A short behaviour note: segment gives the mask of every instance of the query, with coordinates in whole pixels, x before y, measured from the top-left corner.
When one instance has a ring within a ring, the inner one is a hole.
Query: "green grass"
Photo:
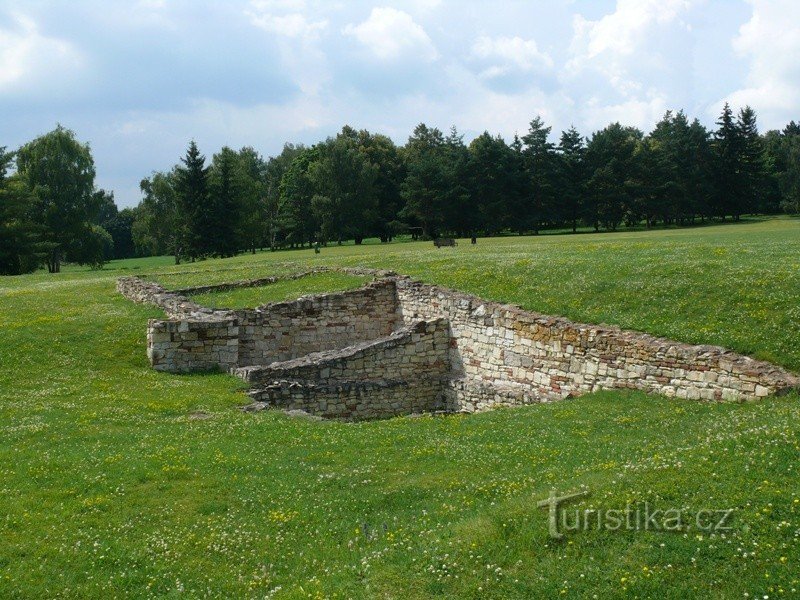
[[[559,403],[466,416],[404,418],[368,423],[309,422],[274,412],[244,414],[235,409],[244,402],[241,382],[227,375],[175,376],[150,371],[145,358],[145,323],[160,311],[128,302],[113,291],[116,276],[139,273],[176,287],[301,271],[313,265],[390,267],[423,279],[578,320],[609,322],[689,341],[718,343],[768,358],[797,370],[800,365],[800,220],[780,219],[690,230],[494,239],[437,250],[428,242],[259,254],[174,266],[169,258],[118,261],[101,272],[78,270],[0,279],[0,598],[152,596],[426,598],[634,597],[661,598],[796,597],[800,586],[800,400],[797,395],[750,404],[708,404],[627,393],[602,393]],[[723,534],[584,531],[559,542],[548,539],[545,512],[534,505],[553,488],[563,493],[582,486],[592,493],[575,507],[617,508],[646,502],[657,508],[735,508],[733,530]]]
[[[192,299],[201,305],[214,308],[226,308],[230,309],[249,308],[272,302],[277,302],[296,298],[303,295],[346,290],[357,288],[362,286],[372,279],[371,277],[359,276],[336,272],[314,274],[294,280],[282,280],[268,285],[191,295]]]

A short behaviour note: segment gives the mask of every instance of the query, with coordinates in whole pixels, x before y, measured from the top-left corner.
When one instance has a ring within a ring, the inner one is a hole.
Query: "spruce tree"
[[[445,156],[445,139],[439,128],[429,128],[422,122],[414,130],[402,152],[406,167],[407,175],[401,186],[401,196],[406,204],[400,214],[413,226],[420,225],[424,237],[435,238],[446,223],[445,214],[447,208],[444,199],[446,195]]]
[[[711,135],[707,128],[694,118],[689,128],[689,148],[691,159],[687,179],[687,190],[690,200],[692,214],[699,215],[702,219],[709,218],[714,214],[715,200],[717,196],[716,189],[715,167],[716,163],[714,152],[711,142]]]
[[[716,194],[715,207],[715,213],[724,219],[728,214],[737,219],[742,211],[744,200],[742,184],[742,139],[740,130],[735,121],[733,112],[728,103],[725,103],[720,117],[717,122],[718,128],[714,136],[714,146],[716,158],[715,179]]]
[[[213,157],[209,175],[209,186],[210,196],[208,204],[207,214],[210,224],[209,238],[207,242],[207,250],[215,256],[228,257],[234,255],[238,249],[237,230],[239,223],[240,192],[238,176],[238,155],[230,148],[226,146]]]
[[[176,188],[179,210],[179,241],[177,251],[178,256],[184,254],[193,259],[212,253],[211,241],[213,237],[214,222],[208,191],[208,169],[205,165],[205,157],[201,155],[195,141],[191,140],[190,144],[185,157],[181,159],[184,167],[178,167],[176,173]]]
[[[574,234],[577,229],[577,224],[581,217],[583,210],[583,200],[585,193],[585,146],[583,138],[573,125],[567,130],[562,132],[558,148],[559,159],[558,164],[558,182],[563,209],[562,211],[563,219],[571,225]]]
[[[530,122],[528,133],[522,137],[523,150],[530,183],[530,202],[527,214],[522,217],[537,235],[544,221],[558,219],[555,213],[555,161],[554,146],[548,139],[552,128],[546,126],[539,115]]]
[[[739,209],[740,213],[766,212],[763,199],[767,196],[767,179],[766,158],[763,142],[758,132],[756,114],[750,106],[746,106],[738,113],[737,126],[740,142],[741,199]]]

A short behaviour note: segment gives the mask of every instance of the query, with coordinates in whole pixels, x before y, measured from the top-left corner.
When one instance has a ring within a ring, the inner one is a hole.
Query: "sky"
[[[524,131],[537,114],[553,127],[553,137],[573,124],[585,135],[615,121],[649,130],[668,109],[681,109],[711,127],[724,102],[756,108],[762,130],[778,128],[800,117],[800,0],[409,0],[402,2],[290,0],[100,0],[22,1],[0,0],[0,146],[15,148],[61,123],[92,147],[99,187],[114,191],[119,206],[133,206],[140,200],[139,181],[154,171],[169,169],[184,153],[191,138],[209,158],[223,146],[253,146],[266,157],[278,154],[285,142],[310,144],[336,133],[345,124],[387,134],[401,145],[420,121],[445,130],[455,124],[468,141],[485,130],[508,138]]]

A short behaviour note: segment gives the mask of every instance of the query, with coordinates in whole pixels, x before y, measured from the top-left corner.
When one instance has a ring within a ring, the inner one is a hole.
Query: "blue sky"
[[[0,145],[15,147],[62,122],[91,144],[98,171],[97,185],[113,190],[120,206],[137,204],[140,178],[176,163],[192,138],[209,157],[223,145],[251,145],[267,156],[277,154],[285,141],[312,143],[338,131],[343,124],[384,132],[402,144],[419,121],[445,129],[454,124],[470,139],[484,130],[508,136],[524,131],[538,113],[558,131],[573,124],[586,134],[615,120],[649,129],[668,108],[681,108],[711,126],[724,100],[756,108],[762,129],[779,128],[800,114],[800,4],[797,0],[557,0],[502,1],[410,0],[403,2],[359,2],[300,0],[253,0],[205,2],[194,0],[0,1]]]

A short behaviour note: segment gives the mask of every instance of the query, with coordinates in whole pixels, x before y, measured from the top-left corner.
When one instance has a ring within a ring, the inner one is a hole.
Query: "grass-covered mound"
[[[438,251],[429,243],[333,248],[248,256],[176,266],[167,258],[118,262],[101,272],[76,271],[0,279],[0,540],[0,597],[92,597],[177,595],[227,597],[555,597],[745,597],[791,597],[800,587],[800,399],[796,395],[755,404],[709,404],[611,392],[553,404],[466,416],[404,418],[361,424],[304,421],[277,413],[244,414],[234,409],[244,401],[239,380],[225,375],[177,376],[150,371],[145,358],[145,322],[160,311],[126,301],[113,290],[116,276],[143,272],[173,288],[299,271],[317,263],[385,267],[531,309],[586,321],[604,321],[689,341],[724,344],[797,369],[800,361],[797,297],[800,286],[800,221],[779,220],[668,232],[481,240]],[[572,506],[611,509],[647,504],[658,509],[735,509],[731,529],[721,534],[588,530],[555,542],[548,537],[546,512],[535,506],[553,487],[563,493],[583,487],[592,493]]]

